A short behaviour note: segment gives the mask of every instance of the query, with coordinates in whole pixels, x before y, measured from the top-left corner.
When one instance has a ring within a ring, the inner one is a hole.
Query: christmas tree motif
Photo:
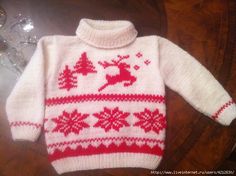
[[[73,88],[77,87],[77,77],[73,75],[73,73],[68,66],[69,65],[66,65],[64,70],[59,75],[58,82],[59,80],[58,85],[59,83],[59,89],[66,89],[68,91]]]
[[[79,73],[83,75],[84,76],[85,76],[89,73],[97,73],[97,71],[96,71],[94,66],[92,62],[88,59],[86,51],[85,53],[84,51],[74,67],[76,73]]]

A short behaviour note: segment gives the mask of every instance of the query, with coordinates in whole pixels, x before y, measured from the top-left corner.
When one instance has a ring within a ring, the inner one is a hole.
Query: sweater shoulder
[[[166,38],[156,35],[150,35],[146,36],[143,36],[137,37],[137,41],[138,41],[142,43],[146,43],[159,45],[163,40],[168,40]]]
[[[38,43],[44,43],[42,44],[52,43],[54,39],[54,36],[53,35],[50,35],[46,36],[42,36],[38,41]]]
[[[77,45],[80,41],[81,43],[80,39],[76,36],[72,36],[58,35],[47,35],[49,36],[44,36],[39,39],[39,42],[41,42],[45,45],[64,45],[77,43]]]
[[[146,35],[148,36],[143,36],[137,37],[137,39],[142,40],[158,40],[156,41],[163,40],[169,40],[167,38],[157,35]]]
[[[136,44],[140,45],[144,48],[147,49],[155,49],[160,48],[160,44],[161,46],[163,42],[162,38],[163,39],[165,40],[166,39],[162,37],[157,35],[147,35],[149,36],[145,36],[137,37],[136,42]]]
[[[153,41],[157,41],[159,43],[168,43],[169,42],[174,43],[167,38],[157,35],[150,35],[148,36],[141,36],[136,38],[139,40],[146,41],[144,40]]]
[[[155,35],[149,35],[147,36],[141,36],[137,37],[137,40],[157,40],[159,36]]]

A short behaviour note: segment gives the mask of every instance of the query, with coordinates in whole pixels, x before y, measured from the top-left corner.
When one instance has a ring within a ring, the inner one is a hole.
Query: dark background
[[[30,0],[1,0],[1,5],[7,12],[9,16],[13,16],[19,13],[30,17],[34,21],[37,35],[41,36],[53,34],[71,35],[75,35],[75,31],[80,19],[85,18],[112,20],[119,20],[123,19],[132,21],[135,25],[139,33],[139,36],[150,35],[159,35],[165,37],[174,42],[187,51],[203,64],[220,82],[236,101],[236,0],[230,0],[122,0]],[[236,169],[236,151],[232,149],[236,142],[236,127],[235,122],[228,127],[221,126],[195,110],[178,95],[167,88],[167,115],[168,121],[166,147],[165,154],[160,166],[157,170],[229,170]],[[44,135],[42,135],[37,143],[23,142],[13,142],[11,138],[10,131],[5,112],[5,101],[15,83],[15,79],[6,79],[6,84],[1,88],[0,97],[0,176],[52,176],[57,175],[47,159],[46,149],[44,141]],[[151,171],[144,169],[130,168],[122,169],[109,169],[85,171],[63,174],[66,176],[73,176],[77,175],[86,176],[92,175],[109,176],[141,176],[151,175]]]

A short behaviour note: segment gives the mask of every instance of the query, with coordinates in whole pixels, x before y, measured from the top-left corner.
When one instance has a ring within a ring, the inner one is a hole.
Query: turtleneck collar
[[[110,49],[113,48],[117,48],[125,46],[131,43],[136,39],[137,33],[137,32],[133,24],[129,21],[121,20],[123,21],[111,21],[97,20],[85,19],[81,19],[78,27],[76,31],[76,35],[82,40],[87,43],[93,46],[100,48],[106,48]]]

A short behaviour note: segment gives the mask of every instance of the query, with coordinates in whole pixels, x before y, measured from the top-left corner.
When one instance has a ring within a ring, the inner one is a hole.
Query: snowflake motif
[[[144,61],[145,64],[148,65],[152,62],[151,61],[147,59],[147,60]]]
[[[133,68],[136,70],[138,70],[140,67],[137,65],[136,64]]]
[[[53,118],[52,121],[56,123],[56,127],[53,130],[53,132],[59,132],[64,133],[65,137],[66,136],[70,133],[80,134],[78,133],[84,128],[88,128],[89,126],[88,124],[84,122],[84,118],[85,119],[90,115],[88,114],[82,114],[77,112],[77,110],[75,110],[71,113],[69,113],[65,111],[63,111],[62,115],[61,115],[57,118]]]
[[[120,111],[118,107],[117,107],[113,109],[109,109],[106,107],[105,106],[103,112],[97,113],[92,114],[99,119],[98,120],[94,127],[100,127],[102,128],[107,132],[112,129],[119,131],[119,129],[125,126],[130,126],[125,119],[131,114],[127,112],[124,112]]]
[[[138,52],[136,55],[137,58],[139,58],[143,56],[142,53]]]
[[[143,112],[138,113],[134,113],[134,117],[135,116],[140,120],[134,124],[134,126],[138,126],[145,130],[145,134],[146,133],[152,130],[158,134],[162,129],[166,128],[166,121],[164,115],[160,113],[158,109],[154,110],[153,112],[145,108]]]

